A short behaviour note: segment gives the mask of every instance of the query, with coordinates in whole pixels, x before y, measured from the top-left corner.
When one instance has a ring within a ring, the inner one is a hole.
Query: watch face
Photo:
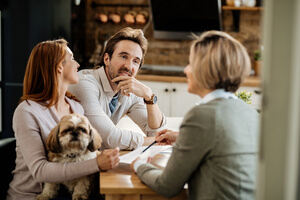
[[[153,98],[153,103],[154,105],[157,101],[157,97],[156,94]]]

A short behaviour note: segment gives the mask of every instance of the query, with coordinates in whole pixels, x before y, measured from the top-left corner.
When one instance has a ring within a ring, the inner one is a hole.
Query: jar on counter
[[[254,7],[256,4],[256,0],[242,0],[242,5],[248,7]]]
[[[240,7],[242,4],[241,0],[226,0],[226,4],[229,6]]]
[[[256,0],[226,0],[226,4],[229,6],[233,6],[238,7],[243,6],[250,7],[254,7],[256,4]]]
[[[234,6],[234,0],[226,0],[226,5],[230,6]]]

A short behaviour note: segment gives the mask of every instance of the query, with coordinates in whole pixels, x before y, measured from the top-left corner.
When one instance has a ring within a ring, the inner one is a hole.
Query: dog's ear
[[[59,131],[59,125],[56,126],[56,127],[52,129],[48,137],[46,142],[47,150],[54,153],[61,153],[62,151],[62,150],[59,140],[59,135],[58,137]]]
[[[99,149],[101,147],[102,139],[100,135],[97,130],[90,125],[89,124],[90,129],[90,133],[89,131],[90,137],[90,142],[87,148],[92,152]]]

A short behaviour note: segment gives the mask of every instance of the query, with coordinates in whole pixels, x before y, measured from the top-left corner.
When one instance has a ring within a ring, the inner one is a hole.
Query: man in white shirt
[[[120,149],[134,149],[142,145],[146,145],[155,140],[153,137],[145,137],[140,133],[132,131],[119,129],[115,126],[123,116],[127,115],[140,127],[147,136],[154,136],[154,133],[164,128],[166,121],[164,116],[156,103],[157,98],[150,88],[135,79],[138,69],[142,66],[148,43],[141,30],[127,27],[114,34],[107,42],[98,68],[80,71],[79,74],[80,79],[79,83],[70,87],[69,91],[79,99],[85,110],[85,114],[89,119],[91,123],[99,132],[103,140],[103,148],[111,148],[120,147]]]

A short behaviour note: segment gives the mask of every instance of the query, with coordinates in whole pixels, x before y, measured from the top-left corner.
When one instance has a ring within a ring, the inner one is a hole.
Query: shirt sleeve
[[[82,79],[76,86],[71,89],[73,93],[76,97],[80,99],[82,105],[85,111],[85,115],[87,116],[91,123],[96,129],[102,137],[103,143],[104,148],[113,148],[118,147],[121,149],[134,149],[142,145],[144,141],[144,136],[137,132],[127,130],[123,130],[115,126],[115,125],[102,108],[99,101],[100,97],[99,98],[100,92],[96,85],[91,80]]]
[[[15,113],[13,120],[13,126],[15,134],[17,146],[19,149],[23,157],[25,163],[34,179],[38,182],[61,182],[70,180],[95,173],[99,171],[96,159],[97,158],[85,161],[72,163],[61,163],[51,162],[47,161],[47,158],[45,148],[40,132],[40,125],[38,120],[38,116],[36,116],[31,112],[27,110],[23,109],[18,109]]]
[[[214,135],[211,130],[214,125],[209,116],[200,117],[195,111],[191,110],[185,118],[180,128],[180,133],[175,144],[174,145],[173,150],[167,165],[164,170],[159,169],[150,164],[141,164],[137,169],[137,173],[141,180],[158,193],[168,197],[171,197],[179,193],[183,188],[185,183],[189,180],[193,173],[201,164],[212,147]]]
[[[162,112],[162,121],[160,127],[156,129],[151,129],[148,125],[148,118],[146,106],[142,98],[136,97],[135,102],[130,108],[127,114],[143,131],[147,136],[155,136],[155,133],[166,128],[166,118]]]

